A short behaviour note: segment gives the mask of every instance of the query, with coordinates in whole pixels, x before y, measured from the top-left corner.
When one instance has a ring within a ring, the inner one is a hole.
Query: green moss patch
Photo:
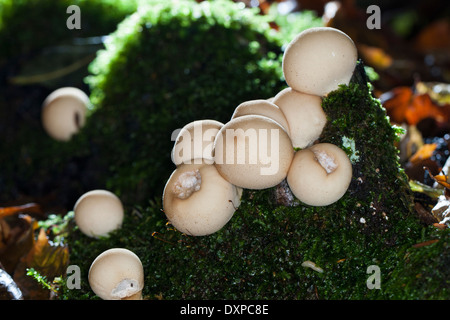
[[[129,213],[123,228],[104,241],[92,241],[76,231],[71,235],[72,263],[80,264],[86,275],[91,261],[100,253],[110,247],[126,247],[138,254],[143,262],[146,274],[145,296],[149,299],[275,299],[393,299],[431,297],[445,297],[446,291],[439,284],[432,295],[427,295],[428,286],[422,281],[419,289],[406,296],[402,290],[405,279],[417,279],[415,271],[403,272],[412,265],[420,268],[413,245],[430,238],[430,230],[420,224],[411,206],[412,200],[405,176],[398,164],[394,143],[397,138],[397,129],[392,127],[378,100],[373,98],[368,86],[353,83],[330,94],[322,103],[329,120],[320,140],[343,146],[353,158],[354,176],[348,192],[338,202],[326,207],[311,207],[298,203],[283,206],[276,195],[279,187],[258,191],[245,191],[241,205],[229,223],[219,232],[203,237],[188,237],[169,226],[159,203]],[[89,297],[95,298],[84,279],[84,290],[65,291],[69,298]],[[371,287],[372,266],[379,268],[380,289]],[[433,272],[430,276],[434,284],[442,282],[445,272]],[[440,264],[441,257],[432,261]]]

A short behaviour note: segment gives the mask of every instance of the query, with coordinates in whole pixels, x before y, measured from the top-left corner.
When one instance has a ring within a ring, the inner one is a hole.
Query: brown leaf
[[[437,148],[437,144],[435,143],[431,143],[433,144],[425,144],[419,148],[415,154],[411,156],[412,157],[408,160],[414,165],[426,159],[428,159],[432,157],[434,152]]]
[[[428,94],[416,94],[410,87],[400,86],[402,87],[397,87],[386,93],[381,96],[380,99],[389,116],[394,123],[400,124],[405,123],[411,125],[415,125],[422,120],[429,118],[433,118],[438,122],[448,122],[450,119],[450,106],[440,106],[434,103]]]
[[[49,241],[44,229],[40,229],[37,239],[34,243],[32,248],[26,255],[22,257],[14,273],[14,279],[22,290],[25,298],[32,299],[48,299],[50,294],[49,290],[44,290],[34,279],[26,275],[28,268],[33,268],[38,271],[41,275],[46,277],[50,282],[56,277],[65,274],[68,263],[69,257],[68,247],[64,245],[55,244]]]
[[[0,207],[0,218],[4,217],[18,213],[37,213],[42,214],[42,211],[39,205],[35,203],[28,203],[28,204],[17,206],[4,207]]]
[[[12,274],[21,257],[28,252],[32,248],[34,241],[34,232],[37,226],[37,222],[28,215],[19,215],[17,216],[9,217],[9,219],[0,219],[0,261],[7,273]]]
[[[366,45],[362,44],[358,44],[358,49],[361,54],[364,61],[369,65],[374,67],[374,68],[382,70],[390,67],[393,62],[393,58],[381,48]]]

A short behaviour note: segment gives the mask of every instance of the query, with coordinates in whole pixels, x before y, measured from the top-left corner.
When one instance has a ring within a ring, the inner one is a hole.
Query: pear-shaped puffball
[[[219,174],[215,166],[212,164],[202,163],[204,164],[180,164],[172,174],[166,184],[163,196],[163,210],[170,223],[179,231],[194,236],[203,236],[211,234],[219,230],[229,221],[240,204],[240,200],[242,193],[242,189],[238,188],[227,181]]]
[[[74,220],[81,231],[88,236],[96,238],[109,235],[108,234],[112,231],[121,227],[124,216],[124,208],[119,198],[111,192],[106,190],[92,190],[82,195],[75,204],[74,209]]]
[[[144,286],[144,271],[141,261],[137,255],[128,249],[120,248],[113,248],[103,252],[93,261],[89,270],[88,280],[91,288],[97,296],[105,300],[142,300],[142,290]]]
[[[307,94],[296,91],[291,88],[286,88],[277,94],[273,99],[273,103],[277,105],[283,113],[288,121],[289,133],[294,148],[304,148],[315,142],[320,136],[327,121],[326,115],[321,106],[322,100],[319,96]]]
[[[277,105],[270,101],[261,99],[246,101],[238,105],[233,114],[231,119],[246,115],[259,115],[267,117],[275,121],[283,127],[288,134],[289,132],[289,127],[287,119],[283,113]]]
[[[330,92],[337,89],[340,84],[348,84],[353,74],[357,61],[357,50],[355,45],[351,38],[340,30],[328,27],[317,27],[308,29],[300,33],[289,43],[284,54],[282,66],[284,75],[287,83],[294,90],[309,94],[320,96],[325,96]]]
[[[235,118],[231,120],[223,126],[217,135],[214,145],[215,164],[220,174],[229,182],[239,187],[246,189],[263,189],[272,187],[280,183],[286,176],[294,154],[294,150],[288,134],[277,122],[265,116],[253,115],[246,115]]]
[[[182,128],[177,137],[171,155],[173,164],[178,165],[185,163],[201,163],[204,161],[211,164],[213,163],[213,157],[212,153],[214,141],[217,133],[223,125],[221,122],[208,119],[203,120],[199,120],[189,123]]]
[[[293,160],[287,176],[287,182],[292,192],[298,199],[306,204],[313,206],[327,206],[339,200],[346,192],[350,184],[352,176],[352,165],[346,153],[338,147],[329,143],[319,143],[308,148],[297,151]]]
[[[47,97],[43,103],[41,115],[42,124],[45,131],[54,139],[60,141],[67,141],[83,127],[85,123],[86,113],[89,102],[89,97],[80,89],[72,87],[66,87],[55,90]]]

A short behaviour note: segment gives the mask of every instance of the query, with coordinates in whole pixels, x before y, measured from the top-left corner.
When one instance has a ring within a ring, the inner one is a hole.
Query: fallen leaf
[[[415,125],[421,121],[428,118],[432,118],[439,122],[448,122],[450,119],[450,106],[440,106],[434,103],[428,94],[417,94],[409,87],[403,86],[395,88],[388,92],[387,92],[380,96],[380,99],[388,115],[393,122],[400,124],[405,123],[411,125]]]
[[[359,53],[360,52],[365,63],[377,69],[383,70],[389,68],[393,62],[393,58],[381,48],[365,45],[360,43],[358,46]]]
[[[49,240],[44,230],[45,229],[40,229],[38,236],[31,250],[24,256],[20,260],[14,273],[14,280],[20,287],[26,299],[49,299],[51,292],[45,289],[32,278],[27,275],[27,269],[32,268],[36,270],[50,281],[59,276],[65,274],[69,259],[69,252],[67,246],[53,243]]]
[[[410,158],[409,160],[414,166],[418,163],[423,161],[423,160],[431,158],[433,154],[437,147],[437,143],[432,143],[430,144],[425,144],[418,149]]]
[[[37,222],[29,216],[21,214],[13,217],[9,217],[9,219],[0,219],[0,262],[4,267],[5,271],[12,275],[21,257],[27,253],[32,248],[34,241],[34,232],[37,227]]]

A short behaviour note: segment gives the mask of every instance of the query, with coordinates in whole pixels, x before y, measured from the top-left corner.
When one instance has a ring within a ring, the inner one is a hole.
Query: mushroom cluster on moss
[[[179,134],[172,155],[181,154],[180,147],[189,155],[172,159],[183,159],[183,165],[175,170],[165,186],[163,197],[163,209],[170,223],[181,232],[196,236],[207,235],[219,230],[229,221],[239,205],[242,189],[260,190],[273,187],[286,180],[294,196],[307,205],[314,206],[326,206],[338,201],[346,192],[352,179],[352,165],[345,151],[332,144],[318,141],[327,121],[327,117],[321,106],[322,98],[341,85],[348,85],[357,63],[357,50],[352,40],[342,31],[328,27],[317,27],[303,31],[289,43],[283,57],[283,72],[288,86],[271,99],[246,101],[236,108],[229,122],[216,124],[212,132],[209,125],[213,120],[202,120],[186,125]],[[213,173],[206,175],[206,168]],[[205,133],[208,129],[210,134],[205,138]],[[206,128],[200,128],[204,122]]]

